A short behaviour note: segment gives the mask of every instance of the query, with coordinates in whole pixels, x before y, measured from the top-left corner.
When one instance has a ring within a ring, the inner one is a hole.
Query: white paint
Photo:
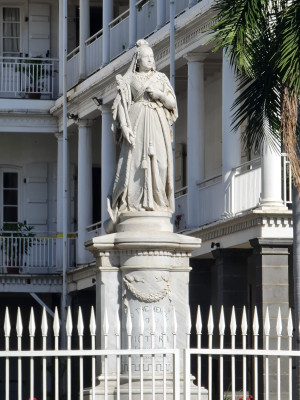
[[[198,193],[197,183],[203,179],[205,175],[204,166],[205,168],[204,157],[204,85],[204,72],[203,55],[195,54],[191,53],[186,56],[188,63],[188,92],[187,115],[187,183],[188,189],[187,216],[187,224],[189,228],[194,227],[199,225],[198,198]]]
[[[223,54],[222,77],[222,169],[224,189],[224,215],[230,215],[232,207],[234,208],[233,201],[230,195],[231,175],[232,169],[241,164],[241,148],[240,131],[233,133],[231,124],[232,118],[232,113],[231,108],[236,97],[235,90],[236,92],[236,84],[234,72],[230,65],[229,61]]]
[[[135,45],[137,38],[137,15],[136,0],[129,0],[129,47],[133,47]]]
[[[103,65],[107,65],[110,60],[110,29],[109,24],[112,19],[113,15],[113,2],[110,0],[103,0],[103,6],[102,10],[103,14],[103,37],[102,46],[103,52],[102,61]]]
[[[78,125],[78,228],[77,251],[77,264],[85,264],[91,258],[84,248],[84,244],[87,239],[87,232],[86,227],[92,224],[92,209],[93,205],[92,202],[92,142],[91,121],[85,120],[79,120]]]
[[[272,148],[266,143],[263,148],[262,161],[262,188],[261,199],[260,203],[262,207],[283,207],[282,193],[281,182],[282,171],[282,167],[281,154],[278,148],[276,149]]]
[[[111,132],[112,116],[111,109],[110,105],[102,105],[101,108],[102,117],[101,138],[101,166],[102,164],[101,173],[101,217],[102,225],[109,217],[107,210],[107,200],[108,196],[112,194],[112,186],[114,178],[116,167],[116,146],[114,142],[113,135],[112,130]],[[105,233],[104,228],[102,233]]]
[[[80,25],[79,30],[79,48],[80,48],[79,52],[80,56],[79,63],[79,79],[81,80],[85,78],[86,76],[86,49],[85,42],[88,38],[90,35],[89,16],[89,9],[90,5],[89,4],[89,0],[80,0],[80,17],[79,21]]]

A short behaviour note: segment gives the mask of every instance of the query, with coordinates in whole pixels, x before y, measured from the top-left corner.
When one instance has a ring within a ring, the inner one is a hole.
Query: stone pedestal
[[[97,331],[100,335],[107,309],[109,331],[115,333],[116,319],[121,320],[121,348],[151,348],[154,339],[154,348],[173,348],[173,308],[175,308],[178,329],[176,348],[184,348],[186,344],[186,324],[188,307],[189,259],[191,251],[198,248],[201,244],[199,239],[173,233],[173,227],[171,223],[171,214],[164,212],[129,212],[121,214],[117,228],[117,232],[95,238],[86,244],[86,248],[94,254],[98,268],[97,277]],[[132,362],[133,391],[140,399],[140,356],[134,356]],[[150,384],[152,360],[151,355],[143,358],[144,382],[145,389]],[[172,396],[172,359],[168,355],[164,361],[170,387],[167,391]],[[126,398],[126,377],[128,373],[127,359],[123,359],[120,372],[123,374],[122,397]],[[131,315],[132,327],[131,343],[128,343],[126,328],[127,314],[129,310]],[[158,389],[162,382],[159,377],[163,367],[163,359],[156,361],[156,383]],[[116,349],[116,342],[113,334],[107,337],[107,348]],[[115,362],[108,363],[108,370],[111,377],[115,377],[116,369]],[[103,384],[97,387],[97,398],[103,397]],[[144,323],[143,335],[140,334],[140,315],[141,311]],[[104,348],[104,338],[102,333],[98,344]],[[115,388],[111,387],[111,393],[112,399],[116,394]],[[155,334],[153,334],[152,323],[153,315],[155,322]],[[87,390],[85,399],[90,396]],[[153,394],[150,389],[149,396]]]

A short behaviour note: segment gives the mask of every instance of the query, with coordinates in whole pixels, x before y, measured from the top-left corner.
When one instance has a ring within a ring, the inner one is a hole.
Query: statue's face
[[[139,67],[139,71],[148,71],[154,68],[155,63],[154,62],[154,57],[152,49],[150,47],[146,47],[141,50],[138,61]]]

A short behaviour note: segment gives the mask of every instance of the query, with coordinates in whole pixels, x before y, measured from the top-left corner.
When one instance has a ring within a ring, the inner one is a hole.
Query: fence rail
[[[93,306],[88,321],[80,306],[77,313],[68,308],[65,326],[61,322],[56,308],[51,331],[45,309],[40,318],[40,331],[36,329],[37,320],[33,308],[30,312],[22,311],[28,323],[29,336],[23,334],[23,318],[19,307],[16,313],[16,327],[12,329],[10,312],[6,307],[4,319],[4,337],[0,342],[4,344],[4,348],[0,348],[0,365],[5,377],[5,385],[0,392],[0,397],[6,400],[31,398],[59,400],[65,394],[67,399],[75,398],[84,399],[108,398],[112,393],[118,399],[171,398],[177,400],[183,395],[185,399],[231,400],[242,399],[264,400],[277,399],[293,399],[293,389],[295,376],[293,372],[294,363],[300,356],[300,350],[293,350],[293,327],[291,309],[283,319],[279,308],[275,322],[267,307],[264,317],[259,319],[257,308],[249,318],[245,306],[242,310],[240,325],[233,306],[229,323],[225,323],[225,313],[222,306],[218,318],[214,318],[212,307],[210,308],[206,328],[203,324],[199,306],[195,326],[192,327],[190,314],[187,313],[186,326],[179,327],[186,332],[186,344],[180,348],[177,343],[177,324],[175,311],[170,313],[170,320],[165,319],[163,325],[156,326],[155,314],[152,308],[150,323],[151,341],[147,340],[148,336],[145,332],[146,319],[141,307],[139,311],[138,332],[139,340],[134,340],[130,310],[128,309],[122,328],[121,317],[109,315],[105,310],[103,325],[97,326]],[[66,346],[62,347],[58,341],[66,333]],[[197,344],[191,347],[191,334],[193,330]],[[96,334],[102,337],[102,346],[97,345]],[[73,328],[73,319],[77,320],[76,329]],[[218,319],[218,329],[214,328],[214,322]],[[167,324],[171,324],[172,329],[168,332]],[[260,334],[260,319],[263,323]],[[90,328],[85,330],[87,323]],[[286,320],[286,327],[282,326]]]

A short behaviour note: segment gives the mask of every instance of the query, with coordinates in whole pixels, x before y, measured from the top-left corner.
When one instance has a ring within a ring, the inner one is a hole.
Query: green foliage
[[[19,257],[28,254],[29,249],[32,245],[32,240],[36,235],[32,231],[34,227],[26,224],[26,223],[17,222],[15,223],[5,223],[0,231],[1,245],[1,250],[4,250],[8,257],[15,261]]]
[[[288,87],[290,93],[300,96],[300,2],[296,0],[217,0],[213,8],[217,13],[215,25],[212,27],[213,39],[216,43],[215,50],[223,49],[235,71],[238,84],[238,96],[232,108],[233,114],[233,129],[237,130],[242,124],[246,127],[242,135],[244,143],[248,149],[258,150],[263,142],[279,143],[282,135],[281,124],[282,103],[284,87]]]

